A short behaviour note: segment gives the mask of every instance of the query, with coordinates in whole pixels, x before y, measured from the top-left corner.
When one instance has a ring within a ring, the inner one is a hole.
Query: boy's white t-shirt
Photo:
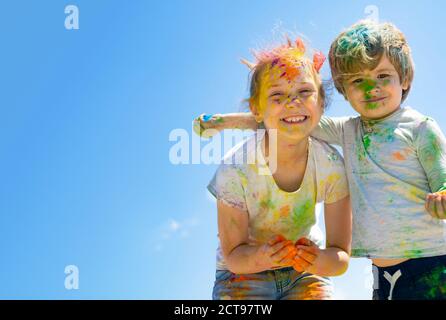
[[[311,135],[330,143],[342,146],[349,185],[353,212],[352,256],[390,259],[428,257],[446,254],[446,220],[434,219],[425,209],[425,197],[427,193],[439,191],[446,186],[446,140],[436,122],[411,108],[407,107],[398,110],[384,119],[366,122],[359,117],[348,117],[336,118],[322,117],[318,127]]]
[[[287,192],[280,189],[276,184],[263,156],[259,143],[255,143],[256,135],[241,144],[227,155],[208,186],[209,191],[219,200],[228,205],[239,209],[249,216],[249,238],[251,244],[259,244],[267,242],[272,236],[281,235],[289,240],[295,241],[302,237],[307,237],[321,246],[321,236],[316,224],[315,204],[319,202],[333,203],[344,198],[349,194],[346,176],[342,157],[334,148],[325,143],[314,138],[310,138],[307,164],[303,180],[299,189],[294,192]],[[227,269],[219,246],[217,253],[217,269],[222,270]],[[247,159],[253,159],[253,152],[257,153],[260,160],[254,164],[247,164]]]

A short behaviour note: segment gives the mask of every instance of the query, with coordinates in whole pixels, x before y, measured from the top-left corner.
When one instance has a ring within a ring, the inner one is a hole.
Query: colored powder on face
[[[370,91],[374,89],[376,86],[376,81],[369,79],[365,79],[357,86],[364,92],[364,96],[366,100],[368,100],[372,98],[372,96],[370,93]]]
[[[374,102],[372,103],[367,103],[366,105],[366,109],[371,110],[377,109],[378,105],[378,103]]]

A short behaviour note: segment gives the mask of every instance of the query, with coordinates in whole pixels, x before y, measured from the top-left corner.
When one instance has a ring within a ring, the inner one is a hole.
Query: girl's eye
[[[299,93],[305,96],[311,95],[314,91],[309,89],[305,89],[300,91],[299,92]]]

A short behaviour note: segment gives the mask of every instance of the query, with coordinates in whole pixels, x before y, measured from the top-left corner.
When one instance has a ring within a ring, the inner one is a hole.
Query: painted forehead
[[[370,70],[371,69],[366,69],[362,70],[357,73],[353,73],[346,78],[349,78],[370,73],[380,73],[384,72],[391,73],[397,73],[396,69],[387,57],[383,56],[383,57],[375,68]]]
[[[290,60],[282,58],[277,58],[272,61],[264,74],[263,80],[271,85],[274,84],[273,83],[277,85],[294,84],[298,82],[314,82],[313,73],[311,66],[311,64],[302,59],[298,60]]]

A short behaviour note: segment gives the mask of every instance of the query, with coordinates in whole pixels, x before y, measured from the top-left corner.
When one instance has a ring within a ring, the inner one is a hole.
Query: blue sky
[[[19,0],[2,4],[0,27],[2,36],[0,94],[0,168],[3,182],[0,186],[0,284],[0,298],[63,299],[210,299],[214,275],[217,227],[215,204],[205,188],[217,165],[174,165],[169,161],[170,131],[179,128],[191,132],[191,120],[199,113],[234,112],[240,110],[241,100],[247,97],[247,69],[238,62],[241,57],[251,58],[249,50],[279,39],[277,30],[287,30],[305,35],[314,47],[327,52],[331,41],[344,28],[367,15],[364,11],[367,5],[376,5],[380,20],[393,22],[405,33],[412,48],[416,67],[415,78],[407,104],[436,119],[445,131],[442,84],[446,67],[443,23],[446,6],[442,1],[274,1],[146,1],[98,0],[50,1],[40,2]],[[338,298],[369,299],[370,292],[365,283],[370,280],[369,261],[354,258],[348,272],[335,280]],[[340,95],[334,94],[328,116],[353,115],[353,111]],[[69,3],[79,7],[79,30],[66,30],[64,9]],[[79,290],[67,290],[64,286],[66,265],[76,265],[79,270]],[[326,64],[322,72],[325,77],[330,76]]]

